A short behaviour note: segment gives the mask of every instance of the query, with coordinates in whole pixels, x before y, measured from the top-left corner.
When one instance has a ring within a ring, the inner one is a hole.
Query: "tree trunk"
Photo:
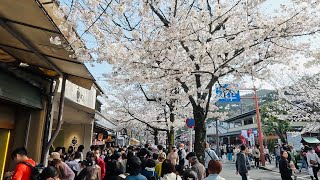
[[[195,126],[194,128],[195,132],[194,151],[199,159],[200,163],[204,163],[204,147],[203,145],[205,141],[206,137],[205,138],[206,134],[205,118],[204,109],[199,106],[195,106],[197,107],[193,107],[193,111],[195,122]]]
[[[159,145],[159,142],[158,137],[159,131],[158,130],[154,130],[154,134],[152,135],[154,135],[154,139],[155,145]]]
[[[277,128],[275,128],[275,132],[281,140],[282,143],[286,143],[286,139],[283,135],[281,131]]]
[[[169,131],[168,132],[168,146],[169,144],[168,148],[169,152],[170,152],[174,144],[174,130],[173,126],[171,126]]]

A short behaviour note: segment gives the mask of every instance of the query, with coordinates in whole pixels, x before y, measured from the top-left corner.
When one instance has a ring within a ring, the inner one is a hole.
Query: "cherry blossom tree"
[[[282,99],[284,108],[288,112],[284,115],[279,115],[279,117],[286,118],[293,121],[307,121],[311,124],[304,128],[301,133],[310,132],[317,132],[320,128],[319,122],[320,116],[320,102],[319,104],[320,96],[320,73],[312,76],[304,76],[299,78],[293,79],[292,77],[293,84],[289,86],[282,88],[279,92],[279,97]]]
[[[310,44],[312,40],[304,37],[313,35],[319,32],[319,11],[320,5],[318,0],[288,0],[283,4],[266,9],[267,0],[228,0],[224,1],[216,0],[172,0],[168,1],[152,0],[88,0],[80,1],[72,0],[67,7],[62,7],[60,12],[69,15],[65,24],[58,25],[60,29],[65,29],[66,24],[78,25],[80,37],[91,36],[87,39],[87,43],[94,44],[93,48],[89,49],[96,61],[106,61],[113,65],[113,75],[125,77],[122,82],[131,85],[135,83],[147,84],[150,91],[161,94],[162,90],[176,89],[175,99],[179,102],[189,101],[192,111],[192,115],[196,121],[195,130],[195,151],[199,157],[203,157],[204,149],[202,145],[205,140],[206,131],[205,123],[214,101],[212,90],[215,84],[227,77],[236,83],[241,77],[247,74],[254,76],[266,75],[264,68],[271,64],[282,64],[289,65],[293,55],[298,53],[302,56],[307,55],[311,58]]]
[[[117,125],[120,129],[124,128],[129,129],[135,128],[143,132],[145,130],[149,131],[154,136],[154,140],[155,144],[158,144],[158,136],[159,132],[163,131],[167,133],[168,139],[168,143],[171,147],[175,141],[171,139],[174,134],[174,127],[179,128],[185,124],[181,121],[175,121],[175,116],[172,111],[173,106],[173,102],[162,104],[162,99],[153,95],[149,96],[147,95],[148,91],[143,89],[142,85],[138,85],[134,88],[118,88],[113,87],[112,93],[109,94],[105,104],[104,105],[104,114],[106,114],[107,118],[117,123]]]

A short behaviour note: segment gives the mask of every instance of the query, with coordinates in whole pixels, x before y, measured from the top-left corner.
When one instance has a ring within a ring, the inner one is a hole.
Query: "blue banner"
[[[229,89],[228,88],[229,84],[223,84],[222,87],[216,87],[216,94],[219,99],[218,102],[239,102],[241,101],[240,97],[240,93],[239,90]]]

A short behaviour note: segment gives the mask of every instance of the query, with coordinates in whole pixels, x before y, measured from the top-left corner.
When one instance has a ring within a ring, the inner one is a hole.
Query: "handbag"
[[[318,161],[313,160],[310,160],[310,164],[315,165],[319,164],[316,162]]]
[[[310,160],[310,164],[316,166],[314,165],[318,165],[318,162],[315,160]],[[314,154],[315,155],[315,159],[317,159],[316,155],[317,156],[318,155]]]

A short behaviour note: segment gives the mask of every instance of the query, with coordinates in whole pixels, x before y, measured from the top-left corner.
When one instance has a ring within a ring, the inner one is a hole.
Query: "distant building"
[[[228,144],[237,144],[241,143],[240,139],[240,135],[243,129],[244,130],[250,130],[253,132],[257,131],[258,126],[257,125],[256,114],[256,110],[252,110],[252,111],[247,112],[231,118],[224,121],[227,131],[221,134],[220,139],[221,137],[221,143]],[[307,122],[291,122],[291,124],[290,124],[293,128],[294,129],[300,130],[309,123]],[[276,137],[271,137],[274,138]]]

